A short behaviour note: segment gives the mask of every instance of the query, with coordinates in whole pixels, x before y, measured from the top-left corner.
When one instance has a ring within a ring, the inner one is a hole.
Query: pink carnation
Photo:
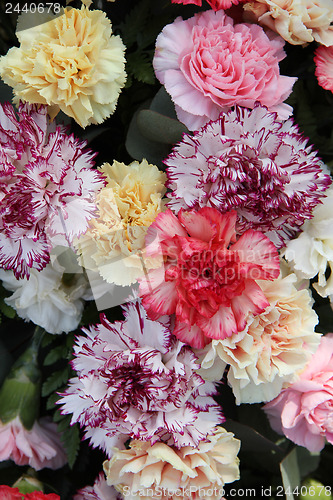
[[[252,24],[233,24],[233,20],[225,14],[223,10],[216,11],[208,10],[185,20],[179,17],[172,24],[166,25],[156,40],[156,50],[153,63],[157,78],[165,87],[174,102],[178,118],[191,130],[197,130],[210,120],[216,120],[221,112],[229,109],[236,104],[250,108],[258,101],[273,111],[277,111],[280,118],[286,119],[292,112],[292,108],[282,102],[289,96],[296,78],[280,76],[278,63],[286,56],[283,50],[284,40],[272,32],[267,35],[260,26]]]
[[[103,472],[101,472],[97,478],[93,486],[87,486],[78,491],[72,500],[122,500],[120,495],[113,486],[108,486]]]
[[[311,217],[314,207],[318,205],[331,181],[328,169],[318,157],[291,119],[281,124],[275,113],[271,113],[264,107],[257,104],[253,110],[238,107],[220,115],[219,119],[208,124],[192,136],[186,134],[166,160],[168,180],[168,186],[173,192],[168,195],[170,200],[167,206],[178,213],[180,208],[189,209],[198,209],[205,206],[212,206],[224,213],[232,209],[238,211],[237,232],[242,233],[248,229],[254,229],[263,232],[279,247],[295,235],[305,220]]]
[[[297,444],[305,447],[312,452],[319,452],[325,445],[326,440],[333,445],[333,334],[328,334],[321,338],[321,343],[306,368],[300,375],[299,380],[281,392],[279,396],[263,407],[270,421],[272,428]]]
[[[0,422],[0,461],[12,459],[18,465],[29,465],[36,470],[44,468],[58,469],[64,466],[67,462],[67,458],[62,445],[60,441],[60,437],[57,431],[57,425],[46,417],[34,422],[33,427],[29,430],[25,429],[19,418],[18,416],[15,419],[5,424]]]
[[[91,169],[93,154],[84,148],[86,144],[75,139],[73,135],[68,136],[63,128],[48,121],[46,108],[21,104],[18,113],[18,120],[11,105],[7,103],[0,106],[0,266],[6,269],[13,269],[17,278],[28,276],[30,268],[41,270],[49,261],[50,244],[65,244],[84,232],[95,212],[94,195],[104,184],[100,173]]]
[[[175,326],[173,333],[181,340],[197,348],[202,348],[213,339],[223,339],[243,330],[249,313],[259,314],[270,304],[255,279],[271,280],[279,276],[279,257],[276,249],[266,236],[259,232],[248,229],[237,241],[235,227],[237,214],[233,211],[222,215],[217,209],[205,207],[197,211],[180,211],[177,217],[169,210],[158,215],[148,230],[146,241],[148,245],[147,252],[153,255],[162,253],[165,266],[149,272],[146,278],[140,279],[140,292],[143,304],[152,319],[156,319],[163,315],[175,313]]]
[[[216,11],[222,9],[227,9],[231,7],[233,5],[237,5],[242,2],[247,0],[207,0],[207,2],[214,11]],[[182,4],[186,5],[190,4],[193,4],[197,6],[202,6],[202,0],[172,0],[172,3]]]
[[[184,446],[197,446],[216,425],[224,421],[219,407],[211,396],[215,391],[214,384],[205,381],[195,372],[199,367],[192,351],[174,338],[168,326],[148,319],[145,311],[139,302],[123,305],[125,321],[110,322],[101,314],[101,323],[84,331],[87,336],[78,336],[74,350],[73,368],[77,371],[77,376],[69,381],[69,386],[58,403],[62,405],[62,413],[73,414],[71,422],[79,422],[86,430],[86,437],[90,438],[93,446],[100,446],[109,454],[111,450],[110,438],[121,434],[125,437],[124,441],[129,437],[153,443],[160,440],[166,441],[169,445]]]
[[[333,46],[327,47],[323,46],[319,46],[315,52],[314,63],[315,61],[316,67],[315,74],[318,80],[320,86],[327,90],[333,91]]]

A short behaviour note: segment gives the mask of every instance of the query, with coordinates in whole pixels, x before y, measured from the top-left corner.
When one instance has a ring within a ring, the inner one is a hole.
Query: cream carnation
[[[4,301],[16,310],[18,316],[27,321],[31,321],[45,329],[48,333],[59,334],[72,331],[76,329],[81,319],[83,308],[83,299],[87,290],[87,282],[83,274],[69,275],[64,274],[64,269],[48,264],[45,268],[39,271],[32,268],[29,279],[25,278],[17,279],[12,271],[6,271],[0,268],[0,279],[6,289],[15,292]]]
[[[269,401],[277,396],[285,385],[291,383],[304,367],[319,344],[321,335],[314,332],[314,328],[318,320],[316,313],[311,309],[312,300],[307,289],[297,290],[295,284],[297,280],[296,275],[292,274],[284,278],[280,278],[272,282],[260,281],[260,285],[269,301],[269,305],[263,313],[248,319],[245,329],[236,335],[222,340],[213,340],[205,354],[200,356],[202,360],[200,374],[205,378],[219,380],[226,366],[230,365],[228,373],[228,381],[235,395],[237,404]]]
[[[82,257],[82,263],[86,268],[97,271],[107,282],[123,286],[135,283],[138,277],[143,276],[144,268],[158,267],[161,263],[160,259],[146,258],[144,254],[145,236],[148,228],[164,207],[163,196],[165,192],[166,175],[154,165],[148,164],[145,159],[140,163],[135,161],[128,165],[115,161],[112,165],[105,163],[99,170],[106,176],[107,184],[100,192],[97,197],[98,214],[96,219],[92,219],[87,232],[77,241],[77,248]]]
[[[183,491],[183,498],[189,498],[195,500],[202,498],[221,500],[221,490],[224,484],[233,482],[239,478],[239,471],[237,455],[240,447],[240,441],[234,438],[233,434],[228,432],[224,428],[218,427],[209,437],[208,442],[202,442],[195,448],[187,446],[178,450],[168,446],[164,443],[158,442],[151,447],[148,443],[136,440],[130,442],[130,449],[124,450],[114,449],[114,454],[111,460],[103,463],[107,479],[107,485],[113,485],[129,500],[140,498],[144,500],[159,498],[166,500],[177,500],[179,496],[179,491]]]
[[[313,218],[305,222],[301,228],[302,231],[296,239],[289,241],[284,252],[285,257],[288,261],[290,266],[300,278],[311,279],[317,277],[317,283],[312,284],[319,294],[324,297],[333,295],[333,188],[329,188],[326,192],[327,196],[322,203],[315,208],[313,212]],[[331,271],[330,276],[327,280],[325,274],[328,267]]]
[[[315,41],[326,46],[333,45],[333,27],[331,24],[333,20],[333,4],[332,0],[255,0],[244,4],[245,18],[259,23],[267,27],[280,34],[282,38],[294,45],[303,45]]]
[[[11,48],[7,54],[0,59],[0,74],[5,83],[13,87],[16,102],[20,100],[31,103],[40,103],[54,106],[55,112],[61,110],[76,121],[80,126],[85,127],[92,123],[101,123],[115,111],[119,94],[126,81],[124,47],[121,37],[112,35],[111,23],[103,12],[98,10],[90,11],[84,6],[80,9],[64,9],[63,15],[48,19],[41,18],[39,23],[34,17],[33,26],[26,29],[27,18],[21,15],[16,33],[21,46]]]

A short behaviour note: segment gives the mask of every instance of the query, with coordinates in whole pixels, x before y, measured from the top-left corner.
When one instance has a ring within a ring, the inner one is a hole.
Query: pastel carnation
[[[90,150],[85,149],[86,142],[82,142],[66,134],[64,128],[49,122],[46,108],[20,104],[17,118],[12,106],[7,103],[0,106],[0,199],[1,203],[0,216],[0,266],[6,269],[13,269],[16,278],[29,277],[30,269],[42,270],[50,260],[49,252],[52,245],[61,244],[66,246],[87,229],[88,222],[94,215],[96,207],[94,201],[95,194],[104,184],[101,174],[93,169],[93,155]]]
[[[82,128],[92,123],[101,123],[114,112],[120,92],[126,81],[124,47],[121,37],[112,35],[112,27],[104,12],[97,10],[90,11],[83,4],[81,9],[65,8],[62,15],[33,14],[33,26],[29,25],[30,15],[21,14],[16,33],[21,46],[11,48],[6,55],[0,58],[0,74],[5,83],[14,88],[15,102],[39,103],[52,106],[54,112],[61,111],[73,118]],[[39,23],[35,16],[39,16]]]
[[[57,431],[57,425],[47,417],[36,420],[30,430],[25,429],[18,416],[5,424],[0,421],[0,461],[8,460],[12,460],[19,466],[28,465],[38,471],[43,468],[59,469],[67,463],[67,458],[60,440],[60,436]]]
[[[213,339],[223,339],[245,329],[248,314],[260,314],[269,304],[256,279],[275,279],[279,274],[279,258],[275,248],[268,238],[258,231],[248,230],[237,240],[235,231],[236,211],[221,214],[217,209],[205,207],[201,209],[186,212],[181,209],[177,217],[169,210],[159,215],[147,231],[147,254],[162,254],[165,263],[158,269],[149,271],[146,277],[140,279],[140,293],[143,305],[152,319],[157,319],[161,316],[175,314],[175,326],[173,332],[176,337],[194,347],[201,348]]]
[[[9,297],[5,299],[5,303],[15,309],[19,317],[27,321],[31,321],[35,324],[43,328],[49,333],[56,334],[67,333],[74,330],[78,327],[83,311],[84,299],[88,290],[88,282],[82,273],[71,276],[69,282],[63,269],[58,266],[48,264],[45,268],[40,271],[32,269],[28,280],[26,277],[17,279],[12,271],[6,271],[0,268],[0,279],[4,287],[8,290],[14,293]]]
[[[87,486],[78,491],[76,495],[74,495],[73,500],[120,500],[120,496],[113,486],[108,486],[103,472],[101,472],[97,478],[93,486]]]
[[[331,0],[255,0],[244,4],[245,19],[259,23],[278,33],[282,38],[291,44],[296,45],[304,45],[315,41],[326,46],[333,45],[333,4]]]
[[[282,391],[278,397],[264,406],[264,410],[268,417],[271,425],[274,430],[284,435],[298,445],[303,446],[312,452],[318,452],[322,450],[327,441],[333,445],[333,425],[332,420],[333,398],[333,334],[327,334],[321,338],[320,346],[312,357],[304,371],[300,374],[299,379],[290,386]]]
[[[307,289],[297,290],[295,285],[297,280],[296,276],[292,274],[284,278],[280,278],[271,282],[263,281],[259,283],[270,305],[260,314],[254,317],[250,316],[244,330],[236,335],[222,340],[213,340],[202,357],[200,373],[206,380],[206,371],[208,371],[208,379],[218,381],[222,377],[225,367],[229,364],[228,381],[236,398],[236,404],[265,402],[273,399],[280,393],[282,389],[295,380],[299,372],[303,370],[319,344],[321,336],[313,331],[319,319],[311,306],[313,301]]]
[[[333,94],[333,41],[331,47],[324,47],[322,46],[318,47],[315,53],[314,61],[316,66],[315,73],[318,80],[319,85],[325,89],[330,90]]]
[[[333,189],[332,187],[326,191],[326,196],[321,204],[314,209],[312,219],[305,221],[297,238],[289,241],[283,253],[290,266],[299,277],[303,279],[310,279],[317,278],[313,286],[322,297],[333,296]],[[330,268],[330,275],[326,279],[326,272]]]
[[[114,486],[119,491],[129,500],[137,499],[139,497],[145,500],[159,498],[166,500],[177,500],[180,491],[191,491],[190,495],[185,493],[183,498],[191,498],[191,500],[197,500],[201,498],[221,500],[221,490],[224,484],[233,482],[239,478],[239,460],[237,456],[240,446],[240,441],[234,438],[233,434],[218,426],[208,437],[208,441],[200,443],[196,448],[188,446],[178,449],[168,446],[164,443],[158,442],[151,446],[149,443],[136,440],[132,440],[127,450],[114,449],[114,454],[111,460],[103,463],[107,479],[107,483]]]
[[[77,376],[69,381],[69,386],[58,403],[62,405],[62,413],[72,414],[72,423],[77,422],[87,429],[86,436],[90,438],[93,446],[100,446],[109,454],[111,451],[106,438],[121,434],[153,443],[159,440],[164,440],[169,444],[177,446],[197,446],[214,426],[224,420],[219,407],[211,396],[216,391],[213,383],[205,383],[196,372],[199,366],[192,351],[173,337],[168,326],[148,319],[144,310],[139,302],[123,305],[125,320],[116,322],[112,324],[101,314],[101,324],[87,330],[83,329],[87,336],[78,336],[74,348],[73,368],[77,371]]]
[[[282,102],[289,96],[296,78],[280,76],[278,63],[286,56],[283,50],[284,41],[280,37],[274,34],[267,35],[260,26],[248,24],[233,24],[233,20],[222,11],[207,10],[186,20],[179,17],[172,24],[166,25],[157,38],[153,64],[157,78],[162,83],[174,102],[178,118],[182,122],[191,130],[197,130],[209,121],[217,119],[221,112],[237,105],[253,108],[257,101],[266,106],[272,111],[277,111],[280,118],[286,119],[292,112],[292,108]]]
[[[211,8],[215,11],[219,10],[220,9],[227,9],[231,7],[233,5],[237,5],[246,0],[207,0],[207,2]],[[189,4],[193,4],[197,6],[202,6],[202,0],[172,0],[172,3],[182,4],[186,5]]]
[[[220,115],[218,120],[211,122],[192,136],[184,135],[183,140],[174,147],[173,151],[166,160],[168,180],[168,186],[172,191],[169,195],[168,207],[177,212],[182,208],[198,209],[205,206],[214,207],[224,213],[232,209],[238,211],[237,232],[241,234],[250,229],[262,231],[279,247],[294,236],[305,220],[311,217],[313,211],[331,182],[328,169],[318,157],[291,119],[284,122],[278,121],[276,113],[269,113],[265,107],[258,105],[251,111],[240,107]]]
[[[162,198],[165,192],[166,175],[153,165],[144,160],[140,163],[135,161],[128,165],[115,161],[111,164],[105,163],[99,170],[106,179],[106,185],[98,194],[96,200],[97,209],[96,218],[90,220],[88,231],[76,242],[76,247],[81,256],[81,263],[85,268],[96,271],[109,283],[125,286],[135,283],[138,277],[144,275],[144,269],[160,265],[160,258],[155,261],[146,258],[144,248],[147,229],[156,217],[164,208],[164,202]]]

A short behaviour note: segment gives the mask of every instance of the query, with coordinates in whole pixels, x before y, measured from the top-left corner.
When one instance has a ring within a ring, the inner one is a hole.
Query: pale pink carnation
[[[157,255],[162,252],[165,266],[148,272],[147,277],[140,279],[140,292],[143,304],[152,320],[166,314],[175,314],[175,326],[173,332],[179,339],[197,348],[202,348],[213,339],[223,339],[243,330],[249,313],[260,314],[269,304],[256,279],[272,280],[279,275],[279,260],[277,250],[267,237],[258,231],[248,230],[237,241],[235,227],[237,215],[235,211],[222,214],[217,209],[205,207],[197,211],[180,211],[177,218],[170,210],[158,215],[148,230],[146,240],[148,254]]]
[[[325,446],[326,440],[333,445],[333,334],[327,334],[321,338],[321,343],[305,369],[300,375],[299,380],[281,392],[279,396],[263,407],[274,430],[282,434],[295,443],[305,447],[312,452],[318,452]]]
[[[67,244],[86,230],[89,221],[94,215],[95,208],[94,199],[95,192],[103,186],[104,182],[100,173],[92,169],[94,156],[91,151],[85,149],[86,143],[75,139],[73,135],[67,135],[64,128],[49,122],[46,108],[27,105],[20,105],[17,117],[12,106],[7,103],[0,106],[0,267],[13,270],[17,278],[28,276],[31,268],[42,270],[50,260],[49,252],[51,244]]]
[[[333,93],[333,45],[329,47],[319,46],[315,52],[314,61],[316,66],[315,73],[318,80],[319,85],[323,87],[324,89],[329,90]]]
[[[179,17],[173,23],[166,26],[158,36],[153,64],[157,78],[162,83],[174,102],[178,118],[182,122],[191,130],[197,130],[210,120],[216,120],[221,112],[229,109],[236,104],[252,109],[257,101],[266,106],[272,111],[277,111],[280,118],[287,119],[292,112],[292,108],[282,102],[289,96],[296,78],[280,76],[278,63],[286,56],[283,50],[284,41],[272,32],[267,35],[259,25],[243,24],[233,24],[233,20],[225,14],[223,10],[216,11],[208,10],[185,20]]]
[[[222,9],[227,9],[231,7],[233,5],[237,5],[247,0],[207,0],[207,2],[214,11],[216,11]],[[185,5],[192,4],[202,7],[202,0],[172,0],[172,3],[183,4]]]
[[[83,330],[87,336],[78,336],[74,348],[73,368],[77,371],[77,377],[70,380],[69,386],[58,403],[62,405],[62,413],[73,414],[71,422],[77,422],[86,429],[86,437],[89,437],[93,446],[99,446],[111,454],[109,439],[120,434],[137,439],[153,442],[164,439],[169,445],[184,446],[196,446],[216,424],[224,421],[219,407],[211,396],[215,391],[214,383],[206,383],[195,373],[199,366],[191,349],[175,339],[167,325],[149,320],[139,301],[123,305],[125,320],[110,323],[105,316],[101,316],[101,324]]]
[[[12,460],[19,466],[28,465],[37,470],[44,468],[58,469],[64,466],[67,462],[67,458],[60,440],[60,436],[57,431],[57,425],[47,417],[42,418],[34,423],[30,431],[25,428],[17,416],[15,419],[5,424],[0,422],[0,461],[7,460]]]
[[[101,472],[95,481],[94,486],[87,486],[78,491],[76,495],[74,495],[73,500],[120,500],[121,498],[120,494],[117,492],[113,486],[108,486],[103,472]]]
[[[166,160],[168,180],[168,187],[173,191],[169,195],[168,207],[177,212],[182,208],[198,209],[205,206],[214,207],[223,212],[233,209],[238,213],[237,232],[242,233],[248,229],[263,231],[279,248],[295,235],[305,220],[310,218],[314,208],[320,201],[331,182],[328,169],[318,157],[291,119],[281,124],[275,113],[269,113],[265,107],[258,105],[252,110],[238,107],[234,110],[221,114],[218,120],[211,122],[192,136],[186,134]]]

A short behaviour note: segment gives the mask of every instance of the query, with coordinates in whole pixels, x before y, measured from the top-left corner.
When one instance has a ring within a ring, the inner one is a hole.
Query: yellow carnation
[[[144,268],[153,268],[161,266],[161,261],[145,256],[145,236],[148,228],[157,216],[164,208],[164,202],[162,198],[165,192],[166,175],[155,166],[144,160],[140,163],[135,161],[128,165],[114,161],[113,165],[106,163],[99,169],[106,177],[107,185],[99,192],[96,202],[98,208],[97,217],[91,220],[88,231],[77,242],[77,248],[81,256],[81,262],[84,267],[97,272],[109,283],[125,286],[132,284],[144,273]]]
[[[95,123],[101,123],[115,111],[119,94],[126,81],[125,64],[125,47],[120,37],[112,35],[112,27],[104,12],[97,10],[89,10],[84,6],[80,9],[66,8],[61,16],[47,16],[40,14],[40,25],[34,18],[34,26],[25,30],[29,15],[21,14],[16,33],[21,46],[11,48],[6,55],[0,58],[0,74],[5,83],[13,87],[16,103],[20,100],[31,103],[45,104],[52,106],[55,113],[61,110],[76,121],[82,127]]]
[[[180,498],[188,498],[192,500],[207,499],[221,500],[223,493],[223,485],[239,479],[239,461],[237,457],[240,447],[240,441],[234,438],[233,434],[218,426],[205,443],[201,441],[196,449],[189,446],[178,449],[169,446],[162,442],[158,442],[151,446],[149,442],[134,440],[130,441],[130,449],[122,450],[114,448],[114,454],[111,460],[105,461],[103,465],[107,478],[107,485],[112,485],[127,498],[130,500],[139,498],[145,500],[160,498],[164,500],[176,500]]]
[[[288,42],[294,45],[303,45],[315,41],[326,46],[333,45],[333,0],[252,0],[244,4],[245,20],[257,22],[268,27],[279,34],[284,39]]]

